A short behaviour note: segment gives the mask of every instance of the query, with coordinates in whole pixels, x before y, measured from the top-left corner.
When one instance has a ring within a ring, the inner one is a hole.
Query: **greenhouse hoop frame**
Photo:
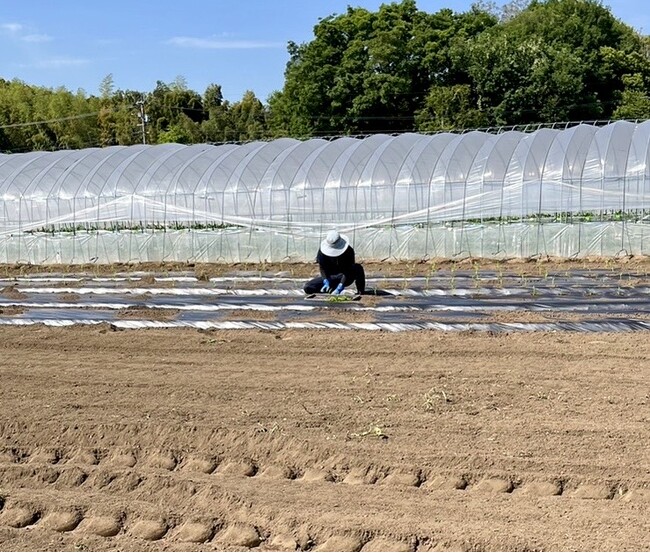
[[[599,122],[557,123],[454,132],[383,134],[354,137],[297,139],[287,138],[238,144],[141,145],[0,155],[0,263],[65,264],[136,262],[312,262],[323,235],[333,227],[350,235],[360,260],[422,260],[436,258],[482,257],[491,259],[545,257],[574,258],[593,256],[647,255],[650,251],[650,121]]]

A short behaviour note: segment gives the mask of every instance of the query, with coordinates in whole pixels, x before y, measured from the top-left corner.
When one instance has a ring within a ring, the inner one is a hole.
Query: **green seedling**
[[[350,301],[350,298],[344,295],[334,295],[336,296],[332,296],[328,297],[327,301],[331,303],[342,303]]]

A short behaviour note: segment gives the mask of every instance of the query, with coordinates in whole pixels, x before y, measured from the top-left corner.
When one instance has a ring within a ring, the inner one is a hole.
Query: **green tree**
[[[158,136],[158,143],[171,143],[192,144],[200,142],[200,128],[188,117],[184,115],[177,118],[176,122],[169,126],[167,130],[160,132]]]
[[[0,147],[4,152],[137,144],[142,141],[139,103],[143,101],[147,120],[147,142],[220,142],[258,140],[271,137],[442,130],[555,121],[650,117],[650,40],[622,23],[598,0],[512,0],[500,8],[490,1],[481,1],[462,14],[445,8],[431,14],[417,9],[415,0],[403,0],[382,5],[376,12],[349,7],[345,13],[324,18],[314,26],[314,39],[304,44],[288,43],[289,58],[283,88],[270,95],[265,106],[250,90],[237,103],[224,100],[220,85],[210,84],[202,95],[190,89],[181,75],[169,83],[158,81],[152,92],[115,89],[111,73],[102,80],[97,97],[60,88],[51,89],[0,79]]]
[[[0,82],[0,126],[4,127],[2,131],[2,148],[7,151],[49,150],[67,148],[79,148],[96,144],[98,135],[95,113],[84,91],[80,90],[74,94],[64,88],[54,89],[30,86],[18,80]]]
[[[231,121],[231,117],[230,112],[231,108],[230,103],[224,100],[222,92],[221,86],[214,84],[210,84],[206,89],[203,95],[203,105],[208,115],[207,119],[201,122],[200,126],[202,141],[212,143],[226,142],[231,140],[235,140],[235,135]]]
[[[141,101],[146,95],[139,91],[127,90],[116,90],[109,99],[100,99],[98,122],[99,133],[98,144],[102,146],[121,145],[132,145],[142,142],[139,114],[137,107],[137,102]]]
[[[431,87],[423,108],[416,113],[417,130],[424,132],[431,131],[475,128],[487,125],[488,123],[485,113],[477,109],[473,93],[470,86],[466,85],[436,86]]]
[[[269,98],[270,128],[275,135],[285,132],[295,136],[375,132],[396,132],[415,129],[415,113],[422,109],[432,86],[467,84],[468,77],[464,68],[454,66],[451,54],[454,46],[496,24],[496,18],[475,8],[466,14],[457,14],[447,9],[431,14],[418,10],[414,0],[403,0],[399,3],[383,4],[376,13],[360,8],[349,8],[345,14],[326,18],[314,27],[314,40],[303,45],[289,44],[290,59],[286,69],[284,88]]]
[[[180,128],[184,128],[184,133],[193,136],[200,136],[200,123],[208,117],[203,107],[201,95],[192,90],[188,89],[184,78],[178,76],[173,83],[169,84],[158,81],[155,90],[145,98],[146,110],[149,120],[149,134],[151,143],[157,143],[160,135],[169,131],[174,127],[176,134]],[[189,129],[192,123],[196,129]],[[185,119],[189,119],[188,123]]]
[[[266,124],[266,110],[262,103],[255,95],[252,91],[246,91],[240,101],[233,104],[230,110],[230,119],[235,133],[234,140],[241,141],[249,141],[267,137]]]
[[[99,87],[100,97],[103,100],[109,100],[113,96],[114,90],[114,81],[112,73],[105,76],[102,80]]]
[[[650,98],[648,94],[649,87],[641,74],[637,73],[632,75],[626,75],[623,80],[625,86],[622,93],[621,103],[614,112],[613,117],[617,119],[650,119]]]
[[[650,102],[648,97],[650,89],[650,37],[642,37],[641,48],[635,51],[627,52],[608,47],[602,49],[602,54],[608,68],[614,79],[621,81],[623,85],[620,96],[620,100],[613,114],[615,119],[645,119],[650,118]]]
[[[528,7],[511,19],[484,32],[470,42],[464,57],[480,109],[486,111],[493,124],[510,124],[564,120],[585,120],[611,117],[620,99],[623,86],[622,75],[613,73],[604,53],[609,48],[626,53],[631,53],[641,47],[639,37],[633,30],[620,22],[598,0],[534,0]]]

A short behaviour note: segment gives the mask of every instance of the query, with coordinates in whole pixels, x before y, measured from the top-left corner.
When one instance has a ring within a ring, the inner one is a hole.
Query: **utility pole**
[[[148,117],[145,112],[144,101],[145,100],[141,99],[136,102],[136,104],[139,108],[139,116],[141,121],[142,141],[143,144],[146,144],[146,125],[148,121]]]

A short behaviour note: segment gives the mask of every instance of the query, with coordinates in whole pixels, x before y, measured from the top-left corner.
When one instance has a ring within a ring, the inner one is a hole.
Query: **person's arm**
[[[319,248],[317,255],[317,261],[319,265],[320,274],[323,280],[323,286],[320,291],[323,293],[327,293],[331,292],[331,286],[330,282],[331,274],[331,264],[328,257],[323,254]]]
[[[340,280],[336,288],[331,294],[338,295],[342,293],[347,284],[348,276],[352,275],[354,263],[354,253],[351,247],[348,247],[341,255],[336,258],[337,272],[341,274]]]
[[[317,255],[317,260],[319,267],[320,274],[324,280],[325,279],[330,280],[331,275],[329,272],[329,267],[326,258],[319,248]]]
[[[344,275],[341,282],[345,287],[347,279],[345,275],[352,275],[354,271],[355,259],[355,254],[353,248],[350,245],[341,256],[339,262],[341,271]]]
[[[350,252],[349,253],[349,265],[350,269],[352,269],[356,262],[355,258],[355,254],[354,250],[352,246],[348,246],[346,253]]]

